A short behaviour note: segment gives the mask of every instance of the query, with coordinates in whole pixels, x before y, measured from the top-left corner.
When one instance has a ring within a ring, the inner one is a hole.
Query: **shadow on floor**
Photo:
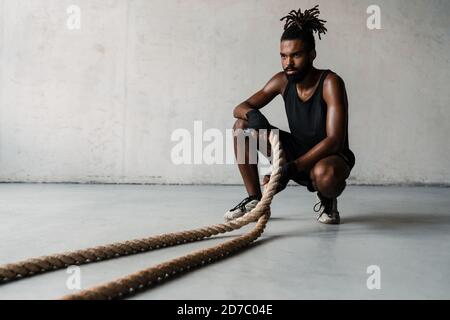
[[[425,213],[394,212],[396,213],[371,213],[362,215],[345,217],[342,219],[344,224],[364,224],[390,228],[395,227],[429,225],[435,225],[450,224],[450,216],[445,214]]]
[[[267,235],[257,242],[266,242],[272,240],[289,237],[317,237],[323,239],[329,239],[344,235],[366,234],[368,230],[381,230],[389,232],[402,230],[406,231],[415,230],[419,230],[423,234],[430,232],[435,232],[441,230],[446,233],[450,222],[450,216],[445,214],[411,213],[401,212],[391,213],[373,213],[356,216],[343,217],[341,225],[325,225],[318,223],[312,226],[308,223],[308,230],[304,228],[300,222],[297,228],[283,231],[276,235]]]

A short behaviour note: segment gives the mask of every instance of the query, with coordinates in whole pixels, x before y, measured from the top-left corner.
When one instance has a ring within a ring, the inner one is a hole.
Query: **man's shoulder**
[[[330,70],[323,81],[323,87],[322,91],[323,97],[327,103],[330,98],[332,100],[337,98],[338,97],[346,96],[346,91],[345,84],[342,78],[336,73]]]
[[[280,71],[273,75],[271,79],[270,80],[270,81],[274,81],[277,82],[282,83],[286,81],[287,83],[287,79],[285,75],[284,71]]]
[[[277,91],[281,94],[283,91],[287,83],[287,79],[285,75],[284,71],[281,71],[277,73],[270,79],[270,82],[278,89]]]
[[[329,69],[328,70],[324,70],[324,71],[328,71],[328,75],[327,73],[326,76],[323,81],[324,81],[324,87],[327,86],[343,85],[344,83],[344,82],[341,76],[340,76],[335,72]]]

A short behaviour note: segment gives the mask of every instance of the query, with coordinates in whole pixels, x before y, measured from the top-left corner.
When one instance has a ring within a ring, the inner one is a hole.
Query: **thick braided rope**
[[[259,221],[254,229],[248,233],[235,239],[208,249],[204,249],[139,272],[95,288],[65,297],[69,299],[111,299],[131,294],[175,274],[199,265],[217,260],[250,244],[262,234],[270,214],[270,205],[276,190],[281,171],[281,163],[283,159],[282,150],[280,146],[278,133],[271,131],[269,138],[272,147],[273,167],[271,178],[264,192],[261,200],[252,211],[240,218],[229,222],[181,232],[165,234],[142,239],[138,239],[59,254],[30,259],[21,262],[0,266],[0,280],[4,282],[21,278],[44,272],[63,268],[72,265],[78,265],[151,250],[199,240],[218,234],[236,230],[254,221]]]
[[[259,237],[263,232],[270,215],[263,214],[258,221],[255,228],[244,235],[213,247],[196,251],[192,253],[157,265],[137,272],[108,283],[98,286],[70,295],[63,297],[64,300],[110,300],[132,295],[178,274],[192,269],[224,258],[246,247]]]

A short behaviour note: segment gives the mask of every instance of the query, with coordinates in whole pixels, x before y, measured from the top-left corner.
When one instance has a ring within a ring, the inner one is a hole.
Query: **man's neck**
[[[318,70],[312,66],[311,68],[305,77],[302,81],[297,82],[297,87],[302,90],[304,89],[308,89],[315,86],[317,81],[317,78],[316,78]]]

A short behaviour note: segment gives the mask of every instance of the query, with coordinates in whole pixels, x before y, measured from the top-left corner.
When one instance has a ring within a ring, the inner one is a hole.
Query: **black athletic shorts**
[[[298,158],[308,152],[310,148],[308,148],[296,137],[290,133],[276,128],[274,128],[279,130],[280,136],[280,140],[287,162],[294,160]],[[310,177],[310,170],[305,170],[296,174],[296,175],[292,180],[299,184],[307,187],[310,192],[314,192],[316,191],[313,186]],[[355,157],[353,152],[349,149],[342,152],[337,153],[347,164],[351,170],[355,164]]]

